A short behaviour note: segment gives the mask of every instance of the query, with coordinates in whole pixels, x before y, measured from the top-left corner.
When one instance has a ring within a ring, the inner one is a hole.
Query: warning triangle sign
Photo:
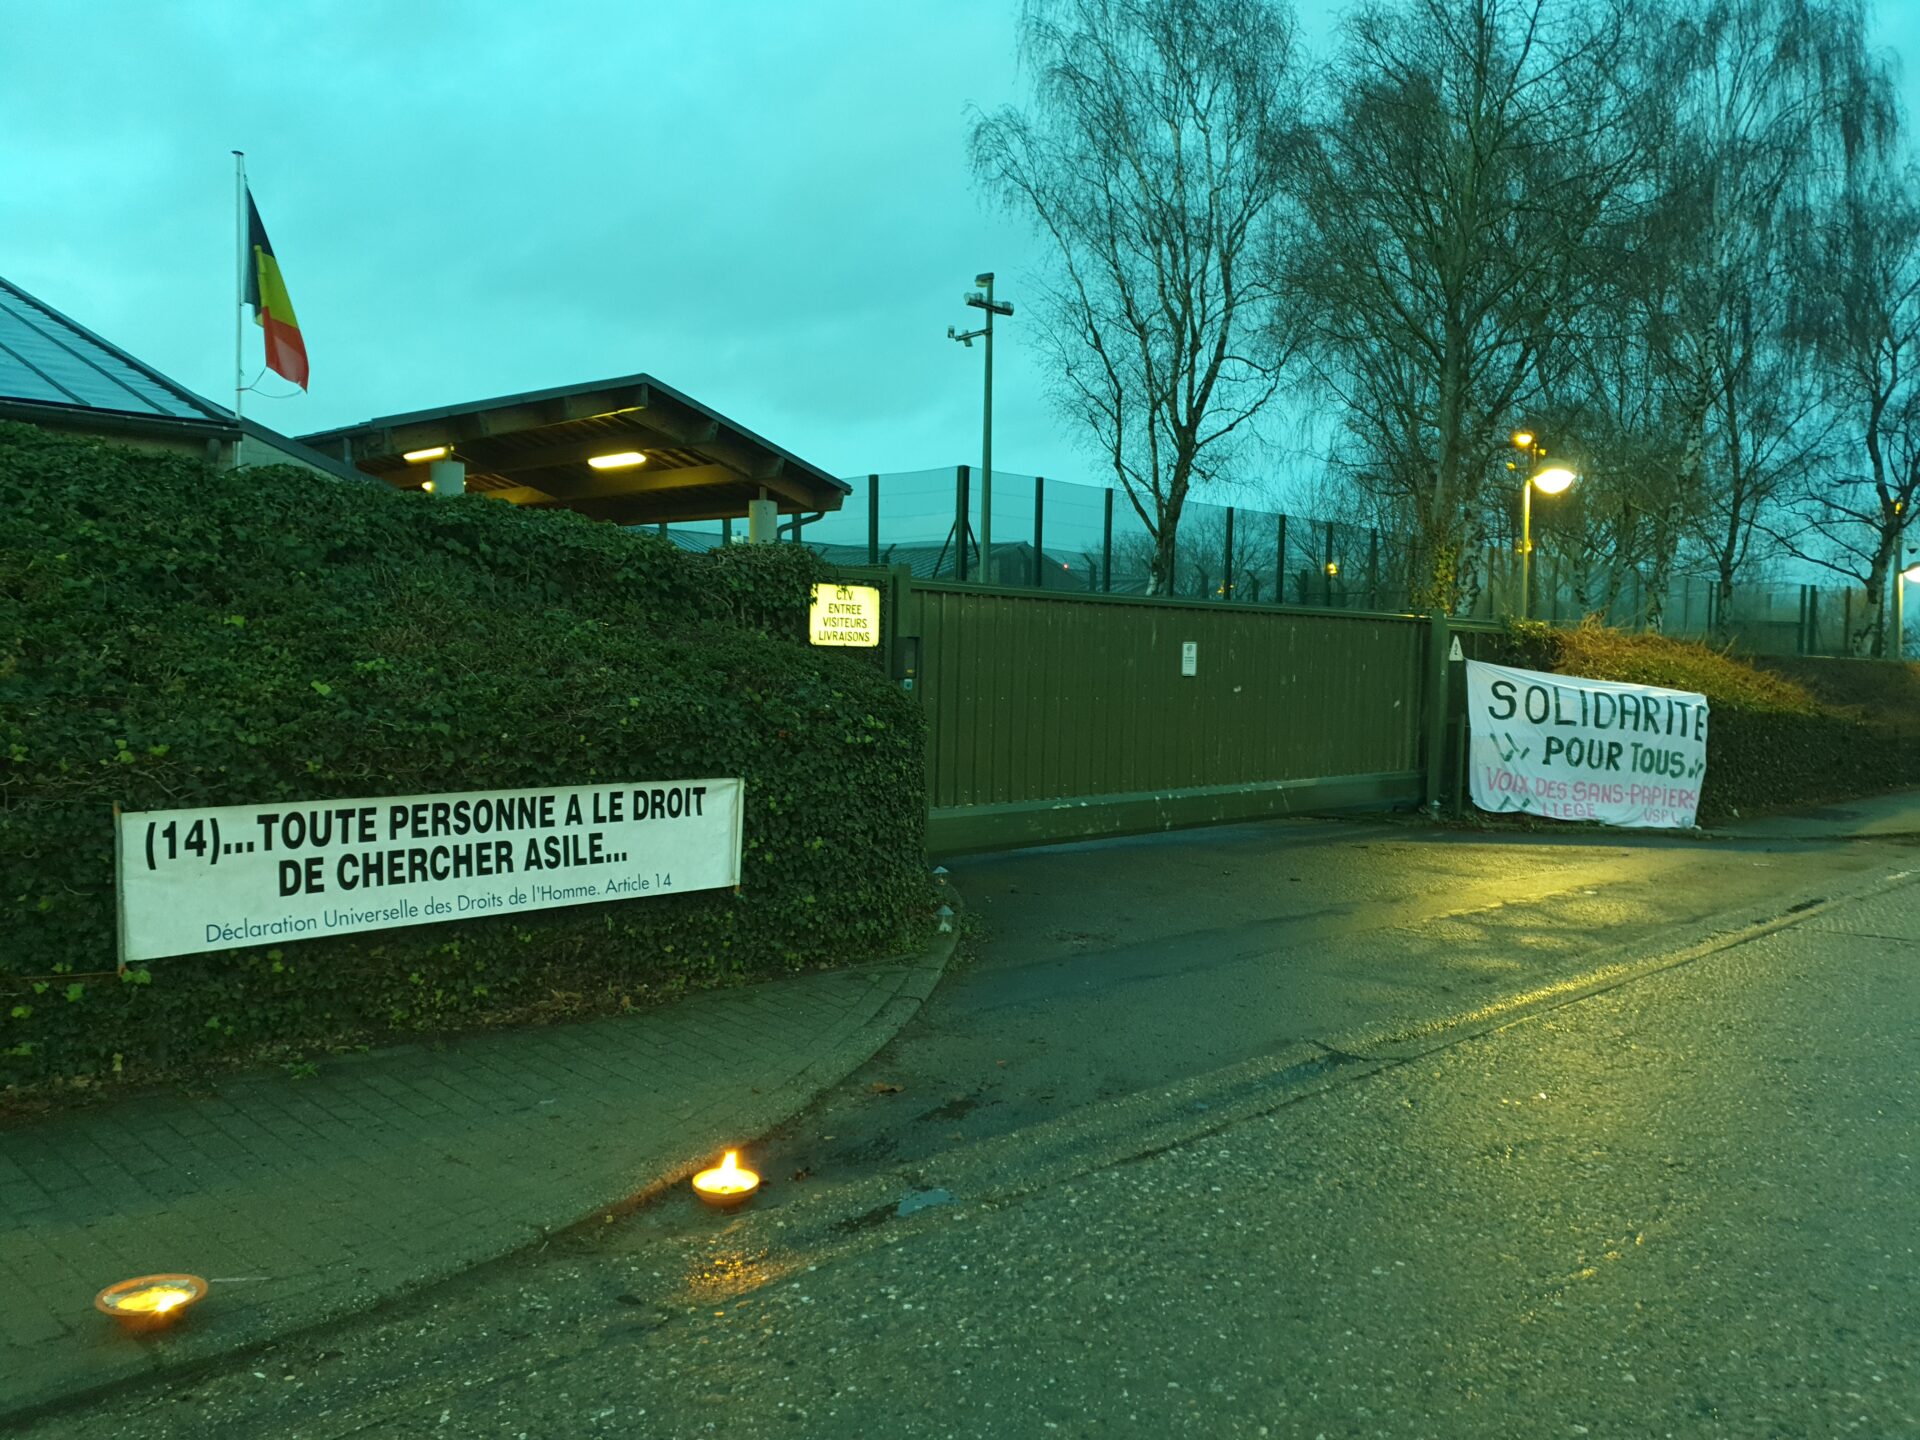
[[[1449,661],[1461,661],[1465,658],[1459,637],[1455,636],[1452,640],[1449,656]]]

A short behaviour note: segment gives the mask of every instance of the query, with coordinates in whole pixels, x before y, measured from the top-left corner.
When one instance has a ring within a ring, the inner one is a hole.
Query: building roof
[[[341,478],[377,478],[403,488],[417,488],[427,472],[406,462],[404,452],[446,444],[468,465],[467,488],[524,504],[572,509],[627,524],[742,515],[763,490],[788,514],[837,510],[852,487],[645,374],[388,416],[292,440],[202,398],[0,277],[0,418],[71,426],[108,435],[164,434],[247,440]],[[646,462],[629,470],[595,471],[587,458],[627,449],[645,454]]]
[[[190,423],[232,425],[232,416],[198,397],[149,366],[0,277],[0,402]]]
[[[786,514],[837,510],[852,487],[648,375],[640,374],[382,417],[302,437],[307,444],[401,488],[418,488],[427,477],[425,466],[410,464],[404,456],[445,446],[466,465],[466,488],[525,505],[568,509],[627,525],[742,515],[763,490]],[[604,471],[589,466],[588,458],[631,450],[645,455],[644,464]]]
[[[207,401],[0,276],[0,417],[108,436],[205,437],[229,444],[244,438],[258,443],[273,460],[292,460],[344,479],[364,481],[366,476],[263,425]]]

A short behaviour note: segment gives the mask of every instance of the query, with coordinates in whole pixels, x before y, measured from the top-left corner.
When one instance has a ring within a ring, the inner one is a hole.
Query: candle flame
[[[115,1302],[117,1308],[128,1312],[162,1314],[188,1302],[191,1297],[190,1293],[176,1287],[155,1286],[124,1295]]]
[[[754,1172],[738,1165],[738,1150],[725,1151],[721,1166],[700,1172],[694,1179],[695,1187],[704,1192],[721,1195],[731,1195],[755,1189],[759,1183],[759,1176]]]

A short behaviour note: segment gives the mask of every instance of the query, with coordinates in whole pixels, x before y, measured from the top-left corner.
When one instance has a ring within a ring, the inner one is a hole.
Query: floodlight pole
[[[966,305],[986,312],[982,329],[960,334],[949,328],[949,337],[969,346],[974,338],[983,338],[985,347],[984,370],[983,439],[981,490],[982,522],[980,544],[983,574],[990,584],[993,578],[991,525],[992,491],[991,442],[992,438],[993,352],[993,319],[996,314],[1010,317],[1014,312],[1013,304],[994,300],[994,272],[985,272],[976,276],[976,284],[984,286],[984,292],[969,292],[965,298]]]
[[[984,359],[983,438],[982,465],[982,563],[983,577],[988,584],[994,583],[995,573],[993,568],[991,519],[992,509],[992,476],[991,451],[992,429],[993,320],[994,314],[992,292],[994,276],[989,272],[982,277],[985,285]]]

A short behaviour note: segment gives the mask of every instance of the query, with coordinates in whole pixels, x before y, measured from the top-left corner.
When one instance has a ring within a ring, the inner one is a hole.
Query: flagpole
[[[245,305],[246,244],[247,228],[244,152],[236,149],[232,152],[236,162],[236,296],[234,317],[235,337],[235,420],[240,420],[243,405],[244,375],[242,356],[244,328],[241,313]],[[238,464],[240,445],[239,437],[235,439],[235,464]]]

